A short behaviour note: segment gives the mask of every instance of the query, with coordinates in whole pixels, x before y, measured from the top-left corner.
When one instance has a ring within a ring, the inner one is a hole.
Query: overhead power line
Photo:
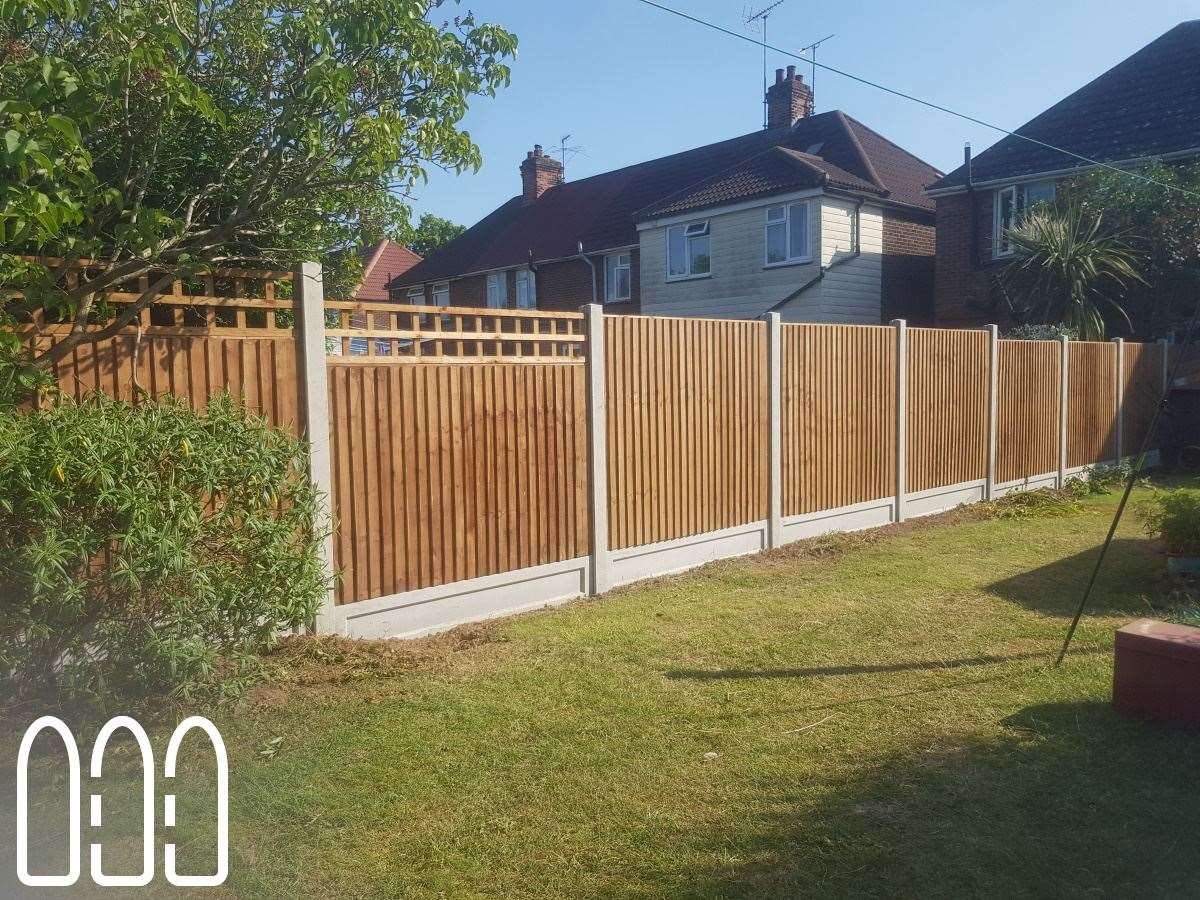
[[[1177,186],[1168,184],[1138,173],[1109,164],[1002,127],[975,117],[887,86],[812,59],[807,59],[794,52],[767,44],[765,40],[759,41],[749,35],[741,34],[709,21],[651,0],[637,0],[643,4],[729,36],[802,61],[829,72],[923,106],[1071,157],[1087,164],[1119,173],[1165,189],[1200,199],[1200,194]]]

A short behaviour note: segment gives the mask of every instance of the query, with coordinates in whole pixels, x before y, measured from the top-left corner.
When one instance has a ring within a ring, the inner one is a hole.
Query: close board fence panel
[[[605,317],[607,408],[607,455],[609,548],[619,549],[696,535],[767,518],[767,417],[766,324],[762,322],[644,317]]]
[[[339,602],[348,603],[582,556],[588,553],[588,511],[586,503],[586,404],[583,366],[571,363],[401,364],[384,361],[374,365],[330,359],[329,376],[334,512],[337,528],[334,545]]]
[[[1162,394],[1165,374],[1164,362],[1165,344],[1126,343],[1123,348],[1123,359],[1122,372],[1123,377],[1122,416],[1123,454],[1128,457],[1138,452]],[[1149,446],[1154,449],[1157,445],[1155,434]]]
[[[1117,401],[1116,378],[1117,344],[1111,343],[1073,341],[1069,343],[1067,449],[1067,465],[1071,468],[1090,465],[1115,459],[1117,452]]]
[[[127,401],[169,395],[187,400],[195,409],[203,408],[210,398],[226,390],[272,424],[298,433],[297,358],[291,300],[276,296],[290,289],[291,272],[238,269],[218,269],[165,282],[160,294],[153,292],[158,280],[147,274],[105,292],[93,310],[87,328],[91,333],[115,326],[116,316],[145,295],[152,300],[127,325],[106,338],[85,340],[51,365],[50,373],[61,393],[77,399],[96,391]],[[22,309],[18,299],[19,333],[29,347],[41,353],[66,339],[73,324],[38,306]],[[105,264],[84,260],[73,263],[47,258],[43,261],[65,284],[104,272]]]
[[[1060,431],[1060,378],[1061,350],[1058,342],[1023,340],[1001,340],[998,347],[996,481],[1002,484],[1055,472],[1058,466]]]
[[[272,424],[296,432],[298,428],[295,345],[290,329],[277,338],[203,336],[181,337],[146,333],[139,341],[136,334],[121,334],[100,342],[80,344],[51,368],[56,385],[65,395],[78,399],[97,391],[121,400],[134,401],[140,396],[174,396],[188,401],[195,409],[202,409],[212,397],[227,391]],[[51,346],[57,338],[38,338],[39,349]]]
[[[907,364],[908,384],[907,430],[908,434],[906,485],[909,493],[984,479],[987,470],[989,367],[988,335],[982,331],[912,328],[908,332]]]
[[[837,508],[889,496],[895,491],[896,445],[896,331],[886,326],[782,325],[782,391],[783,515],[788,516]]]

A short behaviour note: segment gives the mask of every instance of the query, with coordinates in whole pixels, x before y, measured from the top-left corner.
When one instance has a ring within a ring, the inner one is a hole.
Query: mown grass
[[[394,897],[1186,896],[1194,892],[1200,857],[1199,738],[1127,722],[1110,711],[1111,648],[1114,628],[1163,604],[1163,558],[1133,516],[1123,525],[1093,606],[1062,669],[1049,666],[1117,498],[1105,496],[999,518],[969,512],[883,531],[804,544],[422,643],[360,647],[309,641],[293,644],[277,657],[278,676],[237,709],[214,712],[232,753],[233,855],[227,897]],[[180,786],[183,830],[202,857],[209,806]],[[106,826],[111,848],[131,817],[114,813]],[[128,761],[114,756],[112,786],[129,782]],[[203,785],[208,770],[194,760],[185,780]]]

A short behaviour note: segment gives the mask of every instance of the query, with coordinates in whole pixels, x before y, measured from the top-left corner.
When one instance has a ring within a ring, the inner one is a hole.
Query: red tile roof
[[[523,205],[520,195],[513,198],[398,279],[397,284],[410,284],[574,256],[579,243],[590,253],[638,244],[636,225],[667,200],[673,208],[691,208],[827,183],[929,211],[933,203],[921,193],[924,186],[939,177],[939,172],[841,112],[833,111],[799,120],[794,127],[760,131],[550,188],[533,204]],[[690,191],[701,192],[694,201],[683,205]]]
[[[388,239],[385,239],[363,251],[364,268],[362,280],[352,299],[363,301],[386,301],[390,299],[388,288],[389,282],[407,272],[422,261],[422,257],[407,248]]]

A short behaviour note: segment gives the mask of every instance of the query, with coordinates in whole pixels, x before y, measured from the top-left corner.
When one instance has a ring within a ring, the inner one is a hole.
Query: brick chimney
[[[768,108],[768,128],[790,127],[798,120],[812,115],[814,102],[812,89],[805,84],[802,76],[796,74],[796,66],[787,66],[786,75],[783,69],[776,69],[776,81],[768,90],[766,96]]]
[[[562,183],[564,179],[564,168],[562,163],[544,154],[541,145],[535,145],[533,150],[528,152],[520,167],[523,191],[523,204],[528,205],[534,202],[548,189]]]

